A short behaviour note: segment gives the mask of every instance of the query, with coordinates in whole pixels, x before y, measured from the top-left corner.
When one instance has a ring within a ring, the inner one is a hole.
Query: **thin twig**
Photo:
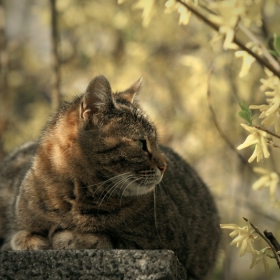
[[[247,223],[248,221],[251,226],[260,237],[269,245],[273,253],[279,268],[280,268],[280,262],[279,257],[274,247],[270,241],[270,240],[266,238],[267,237],[263,235],[258,229],[258,228],[253,225],[247,218],[243,217],[243,218]]]
[[[234,152],[238,157],[242,163],[243,165],[247,166],[250,171],[254,174],[252,167],[248,164],[247,160],[242,157],[237,151],[236,148],[230,141],[226,135],[221,129],[216,116],[215,112],[213,108],[211,99],[210,82],[211,77],[213,70],[213,68],[212,67],[209,71],[207,81],[207,94],[208,106],[212,116],[212,119],[219,133],[222,138],[226,143]]]
[[[278,63],[274,58],[268,51],[266,47],[260,42],[252,32],[243,25],[240,23],[238,23],[238,27],[243,33],[247,35],[247,37],[251,39],[255,44],[259,45],[263,53],[263,54],[267,59],[272,66],[279,72],[280,68],[279,64]]]
[[[276,251],[277,252],[279,252],[280,250],[280,245],[276,238],[274,236],[272,232],[268,232],[266,229],[264,232],[264,234],[269,241],[270,239],[271,244],[272,244]]]
[[[235,36],[233,40],[233,42],[239,46],[240,48],[248,53],[256,59],[262,67],[265,67],[269,69],[273,74],[279,78],[280,78],[280,71],[276,70],[271,64],[258,55],[248,48]],[[184,6],[194,14],[200,19],[212,28],[217,31],[219,31],[219,26],[211,21],[205,16],[196,9],[193,7],[188,3],[186,3],[180,0],[176,0],[176,1]]]
[[[272,138],[267,138],[267,139],[266,143],[273,147],[274,148],[280,148],[280,146],[274,143]]]
[[[261,127],[261,126],[254,125],[252,126],[267,133],[279,139],[280,139],[280,135],[278,135],[268,130]]]
[[[61,102],[60,83],[61,83],[60,68],[60,63],[59,61],[57,48],[58,44],[57,20],[56,4],[56,0],[50,0],[51,14],[51,19],[52,41],[52,62],[53,70],[52,77],[53,75],[52,82],[52,87],[51,94],[52,106],[53,110],[57,109],[59,106]]]

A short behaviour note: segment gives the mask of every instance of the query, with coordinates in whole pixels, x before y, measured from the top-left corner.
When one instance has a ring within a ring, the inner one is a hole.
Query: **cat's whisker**
[[[124,188],[124,189],[120,198],[120,208],[121,206],[122,198],[126,190],[129,186],[141,178],[137,178],[133,180]]]
[[[117,187],[118,189],[118,186],[130,176],[131,176],[133,175],[128,175],[124,178],[120,178],[120,180],[118,177],[118,181],[112,185],[111,183],[110,188],[107,192],[103,197],[100,203],[99,204],[98,208],[100,208],[101,205],[104,200],[109,193],[109,196],[107,200],[107,203],[109,199],[112,194]],[[101,198],[103,193],[107,190],[107,188],[101,193],[100,198]],[[111,191],[111,195],[110,193]]]
[[[143,175],[154,174],[155,172],[155,170],[142,170],[144,171],[139,171],[138,174],[145,174]]]
[[[100,200],[102,197],[102,199],[99,206],[100,206],[103,200],[111,190],[113,187],[114,189],[114,185],[112,182],[110,185],[106,186],[102,192],[99,196]]]
[[[128,174],[130,174],[130,172],[125,172],[127,173],[123,173],[115,176],[109,179],[99,183],[93,185],[87,186],[89,187],[93,187],[97,186],[97,187],[93,193],[92,194],[92,195],[96,195],[94,194],[100,189],[98,188],[102,187],[110,181],[112,181],[116,180],[120,177],[122,177]],[[105,190],[109,188],[106,187],[101,194],[101,197]],[[113,182],[111,182],[109,186],[109,187],[113,184],[115,183]]]
[[[154,215],[155,227],[157,234],[158,237],[161,243],[163,243],[160,237],[158,229],[157,215],[156,208],[156,187],[155,187],[153,192],[154,200]]]
[[[97,192],[98,192],[100,188],[105,187],[103,189],[102,193],[98,196],[102,197],[103,193],[104,193],[109,189],[110,189],[113,183],[111,183],[107,186],[103,187],[105,186],[103,185],[105,185],[105,183],[103,184],[101,184],[90,194],[94,197]]]
[[[101,185],[101,186],[105,184],[110,181],[114,180],[119,177],[121,177],[125,175],[130,174],[130,172],[125,172],[127,173],[122,173],[112,177],[104,181],[94,184],[87,186],[88,187],[95,187]]]
[[[105,198],[108,192],[112,191],[111,190],[115,185],[114,181],[113,183],[112,181],[108,186],[107,185],[99,196],[101,199],[103,196]],[[103,195],[104,193],[104,196]]]
[[[126,182],[130,180],[130,179],[134,177],[134,175],[128,175],[128,176],[119,181],[116,185],[120,190],[119,189],[119,194],[121,192],[122,186],[126,184]],[[118,186],[121,185],[120,187]]]
[[[141,188],[142,185],[144,184],[145,180],[143,181],[139,183],[141,184],[137,184],[136,195],[138,195],[138,189]],[[146,178],[144,176],[141,176],[142,179],[144,177],[144,179]]]
[[[162,188],[160,188],[165,195],[167,195],[167,190],[168,190],[163,181],[162,179],[161,182],[160,181],[159,186],[162,186]]]
[[[164,187],[164,183],[161,181],[158,185],[160,192],[162,203],[165,210],[166,212],[167,208],[165,204],[164,195],[167,197],[168,197],[166,193],[167,189],[165,185]],[[164,191],[162,187],[166,188],[165,189],[165,191]]]
[[[102,184],[103,185],[98,185],[92,194],[93,197],[104,185]],[[110,186],[111,185],[107,186],[110,187]],[[106,186],[105,189],[107,188]]]
[[[130,179],[134,177],[133,175],[128,175],[128,176],[120,180],[115,184],[115,188],[112,191],[107,200],[107,203],[109,199],[115,189],[118,188],[120,189],[120,193],[122,188],[122,187],[126,185],[126,182],[130,180]],[[132,181],[132,182],[133,183],[135,180]],[[129,185],[131,184],[127,185],[127,188]],[[120,205],[121,207],[121,203],[120,201]],[[125,192],[126,187],[124,190]],[[108,194],[110,192],[109,190]],[[122,186],[119,186],[120,185]],[[122,196],[121,197],[122,199]]]
[[[110,194],[109,195],[107,199],[107,203],[106,201],[107,204],[114,191],[118,188],[119,188],[121,192],[122,185],[124,185],[127,180],[128,182],[130,178],[134,176],[132,175],[128,175],[127,177],[123,178],[121,178],[118,182],[114,184],[114,187],[110,189],[106,195]],[[120,184],[121,186],[121,187],[119,186]]]
[[[106,194],[107,198],[105,206],[105,208],[108,204],[108,202],[117,188],[118,188],[118,185],[114,185],[113,188],[111,188],[109,192]]]
[[[121,198],[122,192],[123,187],[126,187],[126,183],[130,181],[129,180],[133,179],[135,175],[131,175],[128,179],[128,177],[123,181],[121,186],[119,188],[119,195]]]
[[[125,185],[127,181],[128,181],[135,176],[131,174],[119,180],[116,184],[118,186],[119,190],[119,196],[123,185]]]
[[[108,191],[108,192],[106,192],[106,193],[101,200],[98,206],[98,209],[100,209],[100,208],[102,204],[102,203],[107,195],[113,188],[114,190],[115,185],[114,185],[111,187],[110,188]],[[104,191],[103,191],[100,197],[101,198],[103,193],[106,191]]]
[[[144,179],[146,179],[141,183],[140,184],[137,188],[137,196],[138,194],[138,189],[143,186],[146,187],[146,183],[148,179],[148,175],[147,177],[146,175]]]
[[[128,176],[129,177],[133,175],[128,175],[124,178],[117,178],[119,181],[112,186],[109,190],[104,196],[101,201],[99,205],[99,209],[101,205],[107,195],[110,194],[107,200],[108,202],[109,197],[112,195],[113,191],[117,188],[120,183],[121,182],[125,180],[127,180]],[[105,192],[103,191],[100,197],[102,197],[102,194]],[[111,195],[110,193],[111,191]]]

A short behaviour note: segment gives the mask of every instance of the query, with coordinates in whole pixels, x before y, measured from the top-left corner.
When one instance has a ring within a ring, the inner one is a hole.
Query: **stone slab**
[[[0,251],[0,279],[30,279],[34,280],[45,279],[80,279],[123,280],[134,279],[138,280],[147,279],[151,280],[158,279],[163,280],[186,279],[186,272],[175,256],[173,252],[168,250],[59,250],[48,250],[44,251]]]

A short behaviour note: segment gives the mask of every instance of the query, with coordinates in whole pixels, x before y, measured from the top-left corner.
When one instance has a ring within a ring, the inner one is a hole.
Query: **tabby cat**
[[[71,102],[65,102],[56,114],[51,117],[39,141],[28,143],[18,149],[5,159],[0,166],[0,238],[3,250],[74,249],[166,249],[173,250],[180,261],[185,267],[190,279],[204,279],[209,273],[214,264],[220,237],[219,220],[216,207],[210,192],[197,174],[182,158],[169,148],[159,145],[156,129],[134,99],[141,85],[141,78],[125,91],[113,94],[108,80],[103,76],[98,76],[91,81],[84,94],[77,97]]]

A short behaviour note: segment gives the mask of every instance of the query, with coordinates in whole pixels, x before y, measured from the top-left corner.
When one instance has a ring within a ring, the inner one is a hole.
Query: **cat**
[[[106,77],[101,75],[94,78],[88,86],[85,93],[76,97],[70,102],[65,102],[54,116],[50,118],[39,140],[24,145],[7,157],[0,165],[0,201],[1,205],[0,224],[0,237],[2,241],[2,250],[87,249],[168,249],[173,251],[185,268],[190,279],[205,279],[214,265],[221,236],[218,213],[212,195],[198,174],[173,150],[159,144],[156,127],[147,117],[136,101],[142,82],[142,78],[122,92],[112,93],[110,84]]]

